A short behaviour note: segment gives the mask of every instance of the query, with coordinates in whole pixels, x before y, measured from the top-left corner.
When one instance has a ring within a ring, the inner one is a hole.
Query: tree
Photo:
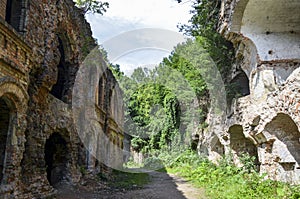
[[[207,50],[219,69],[225,83],[232,64],[234,55],[234,50],[233,45],[220,35],[217,30],[218,27],[219,13],[221,6],[221,0],[193,0],[193,8],[191,12],[193,15],[189,21],[189,24],[186,24],[179,26],[180,31],[195,38],[199,41],[199,37],[205,37],[205,42],[202,42],[203,47]],[[200,40],[204,41],[204,40],[200,38]],[[179,3],[181,1],[177,0]]]
[[[109,4],[108,2],[104,2],[95,0],[76,0],[76,2],[77,6],[83,10],[84,14],[91,12],[92,13],[97,13],[103,15],[103,13],[107,11],[107,8],[109,8]]]

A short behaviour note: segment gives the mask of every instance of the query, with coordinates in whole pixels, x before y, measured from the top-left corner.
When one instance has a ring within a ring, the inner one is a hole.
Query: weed
[[[207,194],[210,198],[217,199],[251,199],[255,198],[278,199],[290,198],[295,199],[300,199],[300,186],[293,186],[285,183],[269,180],[264,180],[264,176],[259,174],[255,169],[254,158],[245,155],[242,160],[243,166],[239,167],[234,166],[231,157],[224,157],[217,166],[204,158],[191,151],[184,151],[180,154],[177,152],[172,155],[178,154],[172,157],[168,156],[165,160],[169,160],[172,159],[173,161],[168,163],[167,171],[170,173],[176,173],[190,181],[194,184],[199,187],[205,188]]]

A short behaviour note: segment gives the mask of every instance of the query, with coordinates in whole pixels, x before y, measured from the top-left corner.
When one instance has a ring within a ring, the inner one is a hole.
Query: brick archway
[[[27,94],[21,85],[20,85],[12,79],[7,77],[3,77],[5,78],[0,78],[0,102],[1,138],[0,160],[1,167],[1,185],[7,186],[13,182],[18,182],[20,174],[19,170],[22,158],[23,158],[23,154],[25,142],[26,117],[27,104],[28,98]],[[9,187],[13,190],[15,188]]]
[[[10,148],[10,145],[9,138],[11,137],[12,129],[11,124],[12,108],[9,104],[10,104],[7,98],[1,96],[0,101],[0,181],[2,182],[3,179],[6,174],[7,161],[11,155],[9,150],[6,149]]]

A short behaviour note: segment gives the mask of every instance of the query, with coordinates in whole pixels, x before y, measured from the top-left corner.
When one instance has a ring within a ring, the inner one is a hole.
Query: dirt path
[[[146,185],[140,189],[131,190],[127,191],[123,190],[118,190],[110,191],[101,189],[93,193],[86,191],[81,190],[81,191],[73,189],[70,187],[60,187],[58,194],[58,199],[80,199],[128,199],[207,199],[204,195],[204,190],[199,189],[195,188],[190,184],[184,180],[174,175],[170,175],[165,173],[159,172],[149,172],[150,179],[150,183]]]

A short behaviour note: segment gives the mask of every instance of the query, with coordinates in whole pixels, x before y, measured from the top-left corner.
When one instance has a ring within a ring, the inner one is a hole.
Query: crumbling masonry
[[[257,157],[257,165],[261,173],[267,173],[269,178],[290,183],[300,184],[300,131],[300,54],[300,2],[292,0],[223,0],[221,9],[219,31],[225,38],[233,43],[236,50],[236,61],[232,70],[232,80],[237,82],[241,88],[240,97],[234,98],[227,108],[226,117],[220,117],[218,124],[202,135],[202,140],[199,144],[200,151],[208,154],[211,159],[216,159],[225,154],[232,154],[236,164],[240,164],[239,157],[243,152]]]
[[[0,140],[0,198],[43,198],[55,194],[55,184],[64,181],[75,184],[80,181],[82,174],[80,170],[85,169],[92,172],[106,172],[110,170],[91,156],[79,138],[77,129],[74,124],[72,109],[72,92],[77,72],[85,57],[96,45],[91,33],[90,26],[85,20],[81,10],[75,7],[72,0],[42,0],[38,1],[28,0],[0,0]],[[96,146],[100,144],[105,145],[106,151],[101,151],[102,147],[96,148],[96,153],[107,155],[109,164],[122,165],[122,153],[118,153],[123,146],[123,131],[121,127],[122,116],[122,107],[119,107],[121,95],[111,71],[103,66],[103,70],[99,75],[99,82],[92,96],[96,99],[95,109],[97,114],[97,120],[93,122],[103,127],[103,134],[98,136],[105,139],[97,139]]]

